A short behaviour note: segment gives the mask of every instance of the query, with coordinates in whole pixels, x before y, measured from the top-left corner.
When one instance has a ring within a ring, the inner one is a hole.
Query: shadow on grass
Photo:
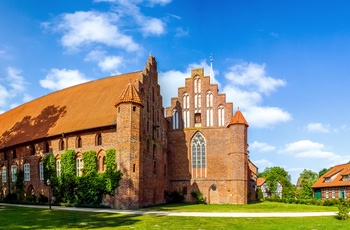
[[[113,228],[123,226],[130,226],[140,221],[138,215],[126,215],[106,213],[85,212],[75,211],[54,210],[16,207],[5,207],[0,210],[1,220],[1,229],[69,229],[73,228],[86,229],[97,229],[105,227]]]

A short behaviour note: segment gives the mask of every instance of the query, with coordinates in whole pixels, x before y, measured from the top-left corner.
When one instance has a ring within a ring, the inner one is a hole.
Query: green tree
[[[313,193],[312,186],[316,181],[319,177],[318,178],[318,173],[314,172],[311,170],[304,169],[303,172],[301,172],[299,177],[300,183],[299,198],[302,199],[310,199],[313,197]]]
[[[282,197],[285,198],[293,198],[294,196],[294,189],[291,182],[291,177],[285,169],[281,167],[275,166],[276,167],[267,168],[262,172],[257,175],[260,177],[265,178],[265,179],[270,191],[273,193],[277,190],[277,184],[278,182],[282,184]]]
[[[319,171],[318,175],[318,179],[319,178],[325,174],[326,172],[330,170],[330,167],[329,169],[325,168],[323,168],[323,169]]]
[[[74,191],[77,185],[76,166],[76,155],[74,150],[69,150],[65,151],[61,156],[61,178],[60,176],[61,183],[61,187],[60,189],[62,197],[64,202],[69,203],[74,203],[75,201],[75,196]]]

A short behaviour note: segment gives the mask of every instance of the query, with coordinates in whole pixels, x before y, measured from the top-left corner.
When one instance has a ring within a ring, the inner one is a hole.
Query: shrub
[[[180,203],[184,201],[184,197],[183,194],[179,191],[175,191],[171,192],[167,191],[165,193],[166,201],[169,203]]]
[[[191,194],[191,196],[195,199],[197,203],[205,203],[205,200],[202,193],[198,191],[192,191]]]
[[[338,209],[337,218],[341,220],[345,220],[349,218],[349,203],[343,200],[341,200],[338,205]]]

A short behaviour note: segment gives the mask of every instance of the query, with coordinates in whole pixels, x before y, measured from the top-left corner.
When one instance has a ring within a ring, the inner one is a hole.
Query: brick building
[[[99,171],[104,171],[103,162],[107,149],[112,148],[116,149],[116,164],[118,169],[122,171],[123,177],[113,199],[112,206],[116,208],[135,208],[165,202],[165,194],[169,191],[181,191],[188,202],[192,200],[191,192],[201,192],[208,203],[220,203],[243,204],[248,202],[249,196],[253,198],[255,177],[257,169],[249,160],[247,138],[248,123],[238,109],[233,115],[233,104],[226,102],[226,95],[218,93],[218,85],[210,83],[210,77],[204,75],[203,69],[194,69],[185,81],[185,86],[178,89],[178,95],[171,99],[171,106],[164,111],[158,82],[157,65],[154,57],[150,56],[145,67],[142,71],[97,80],[60,90],[24,104],[0,115],[0,137],[1,197],[5,196],[14,190],[15,172],[23,169],[26,194],[48,194],[48,189],[44,182],[42,158],[45,154],[53,153],[56,159],[57,175],[60,169],[60,155],[68,149],[75,149],[77,162],[81,162],[81,153],[91,150],[96,151]],[[76,171],[79,175],[80,168]],[[83,164],[77,164],[78,168]]]

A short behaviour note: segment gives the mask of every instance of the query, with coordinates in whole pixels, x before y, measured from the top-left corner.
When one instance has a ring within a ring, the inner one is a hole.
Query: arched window
[[[61,176],[61,164],[60,159],[56,159],[56,176],[59,177]]]
[[[98,153],[97,158],[97,164],[98,172],[105,172],[106,168],[106,154],[104,150],[102,150]]]
[[[206,107],[209,108],[213,107],[213,95],[211,91],[208,91],[206,95]]]
[[[195,109],[200,109],[201,107],[201,78],[198,76],[196,76],[194,80],[194,105]]]
[[[42,161],[40,161],[39,164],[39,180],[44,180],[44,166]]]
[[[182,105],[183,109],[189,109],[190,105],[189,107],[189,97],[188,93],[184,93],[183,98],[183,104]]]
[[[60,139],[59,144],[59,150],[61,151],[65,149],[65,144],[63,139]]]
[[[76,163],[76,175],[78,176],[82,176],[83,171],[82,170],[84,166],[83,160],[81,154],[77,154]]]
[[[35,155],[35,148],[33,144],[31,144],[28,146],[29,150],[29,154],[31,155]]]
[[[7,170],[5,166],[2,167],[2,173],[1,171],[2,177],[2,181],[3,183],[7,182]]]
[[[81,148],[82,146],[82,139],[79,135],[76,139],[76,148]]]
[[[196,93],[200,93],[201,91],[201,78],[198,76],[197,75],[194,79],[194,92]]]
[[[206,176],[206,145],[204,137],[200,132],[197,132],[194,136],[191,142],[192,165],[192,178],[205,178]]]
[[[45,142],[44,151],[45,153],[49,153],[50,151],[50,145],[48,141]]]
[[[209,108],[207,108],[206,113],[206,126],[213,126],[213,109]]]
[[[97,146],[102,145],[102,137],[100,133],[98,133],[95,137],[95,145]]]
[[[218,126],[225,126],[225,109],[223,105],[220,105],[218,108]]]
[[[178,129],[179,127],[179,125],[178,118],[179,120],[178,116],[178,112],[175,108],[173,111],[172,118],[172,125],[173,129]]]

